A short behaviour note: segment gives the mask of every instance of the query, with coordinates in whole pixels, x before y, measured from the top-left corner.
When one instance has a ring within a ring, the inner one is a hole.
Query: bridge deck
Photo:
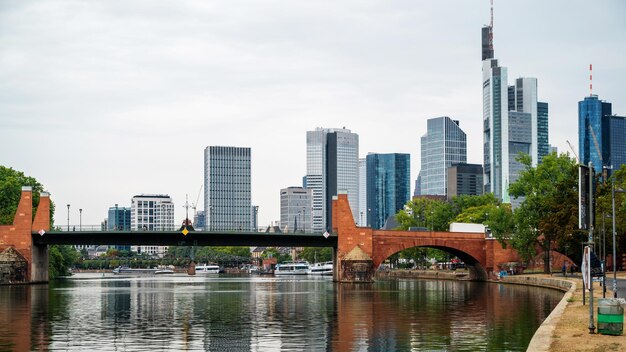
[[[172,246],[266,246],[289,247],[337,247],[338,241],[336,235],[332,235],[327,238],[320,234],[297,233],[297,234],[282,233],[244,232],[215,232],[193,231],[185,235],[180,231],[82,231],[78,232],[68,231],[49,231],[42,236],[35,232],[32,236],[34,245],[49,245],[53,244],[66,245],[149,245]]]

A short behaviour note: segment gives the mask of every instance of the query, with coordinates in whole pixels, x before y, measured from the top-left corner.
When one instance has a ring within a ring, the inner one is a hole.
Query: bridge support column
[[[32,187],[28,186],[23,186],[20,199],[16,213],[14,217],[13,224],[0,226],[0,253],[10,248],[19,254],[20,260],[13,263],[13,269],[25,268],[26,272],[22,277],[21,283],[48,282],[48,250],[47,246],[34,246],[32,237],[34,232],[45,231],[49,231],[50,227],[50,201],[48,193],[41,193],[38,208],[33,220],[33,200]],[[0,283],[12,283],[10,282],[1,282],[4,280],[0,277]],[[27,265],[22,265],[24,260]],[[7,281],[12,281],[8,277]]]

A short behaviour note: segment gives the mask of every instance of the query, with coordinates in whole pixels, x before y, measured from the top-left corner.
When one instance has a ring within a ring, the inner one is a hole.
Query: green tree
[[[516,198],[524,197],[523,203],[514,211],[515,230],[510,239],[511,244],[526,261],[535,255],[535,248],[537,244],[541,246],[546,256],[544,260],[544,269],[546,273],[550,272],[549,250],[554,242],[561,243],[566,241],[576,230],[577,223],[578,181],[578,173],[575,161],[565,154],[558,155],[554,152],[544,157],[541,163],[533,168],[531,158],[527,155],[522,155],[517,159],[525,166],[518,179],[509,186],[509,193]]]
[[[51,280],[60,276],[65,276],[70,275],[70,268],[78,261],[80,254],[72,246],[66,245],[52,245],[49,249],[49,276]]]
[[[328,247],[321,248],[317,247],[305,247],[299,255],[303,259],[311,263],[324,262],[332,260],[332,248]]]
[[[35,178],[27,176],[22,172],[0,165],[0,224],[12,224],[14,219],[15,214],[21,195],[22,186],[31,186],[33,190],[32,198],[33,208],[33,216],[35,215],[40,199],[40,193],[45,191],[42,184],[38,182]],[[53,224],[54,204],[51,204],[50,215],[50,222]]]

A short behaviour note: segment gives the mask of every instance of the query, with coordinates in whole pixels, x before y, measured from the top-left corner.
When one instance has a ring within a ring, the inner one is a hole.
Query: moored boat
[[[195,270],[196,274],[219,274],[221,269],[218,265],[204,264],[200,264],[202,265],[196,265]]]
[[[285,263],[277,264],[274,271],[274,275],[304,275],[308,274],[309,270],[309,264],[306,262],[287,262]]]
[[[309,272],[307,273],[310,275],[315,275],[332,276],[333,274],[333,263],[334,262],[330,261],[328,262],[318,263],[314,263],[310,268]]]
[[[120,275],[120,274],[133,275],[150,275],[155,274],[158,269],[142,268],[131,268],[127,266],[120,266],[114,269],[113,270],[113,274]]]

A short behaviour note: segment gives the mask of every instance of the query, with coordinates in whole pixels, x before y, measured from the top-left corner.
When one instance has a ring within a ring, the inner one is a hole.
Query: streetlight
[[[70,222],[69,218],[70,204],[67,204],[67,230],[69,233],[70,229]]]
[[[611,178],[612,180],[612,232],[613,256],[612,260],[613,264],[613,286],[614,298],[617,298],[617,290],[616,267],[616,230],[615,207],[615,192],[616,194],[614,178],[613,174]],[[616,193],[622,193],[626,192],[625,190],[619,189]]]
[[[80,208],[79,211],[79,231],[82,231],[82,208]]]

